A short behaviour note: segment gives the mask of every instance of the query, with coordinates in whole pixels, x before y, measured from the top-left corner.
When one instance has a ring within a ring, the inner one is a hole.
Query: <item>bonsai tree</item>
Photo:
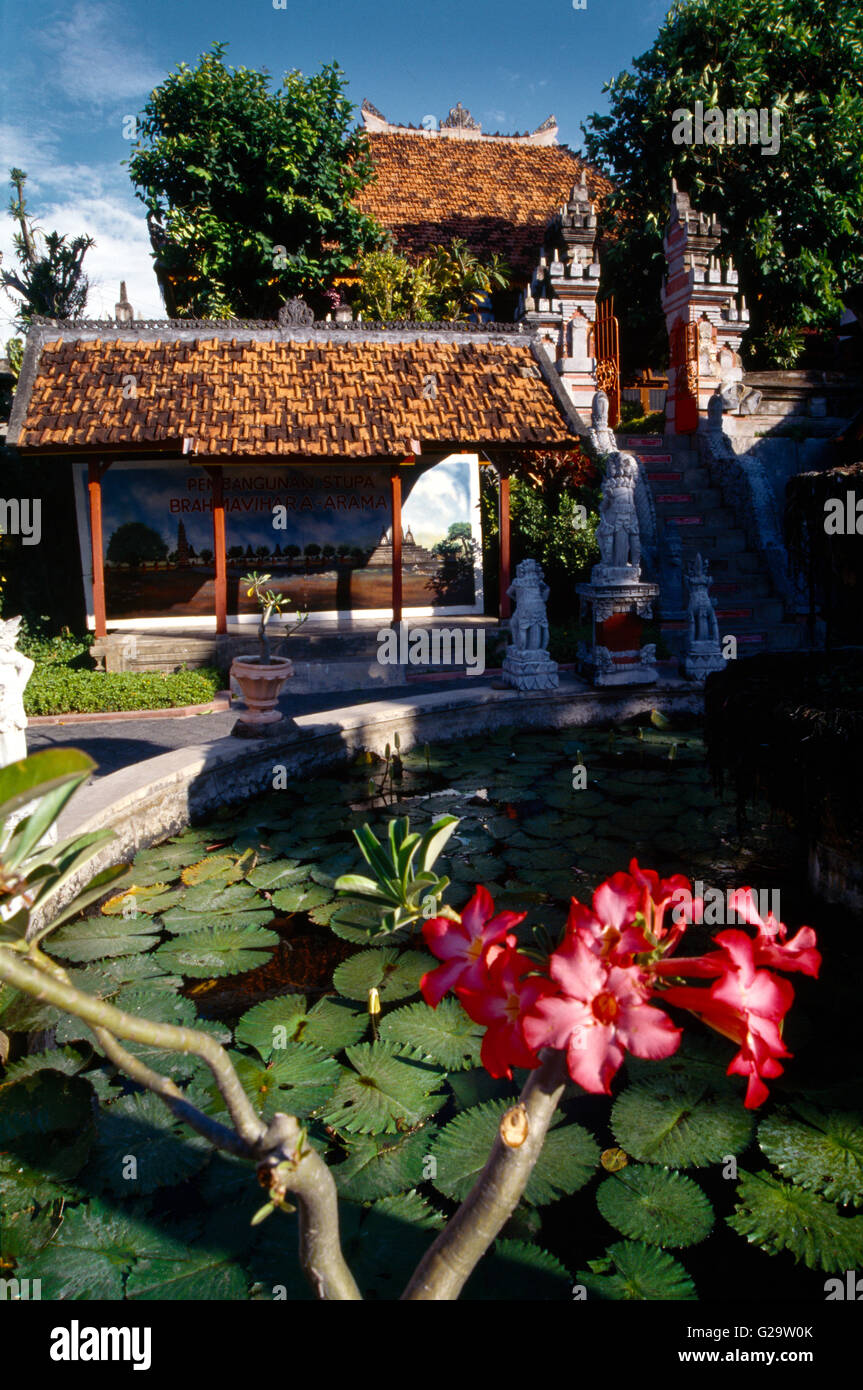
[[[263,588],[271,578],[270,574],[259,575],[256,571],[243,577],[242,582],[246,589],[246,597],[255,599],[260,608],[259,638],[261,651],[260,666],[268,666],[272,664],[270,645],[266,629],[274,614],[281,614],[291,602],[290,597],[272,589]],[[285,639],[293,634],[307,620],[308,612],[302,612],[297,615],[297,621],[283,632]]]

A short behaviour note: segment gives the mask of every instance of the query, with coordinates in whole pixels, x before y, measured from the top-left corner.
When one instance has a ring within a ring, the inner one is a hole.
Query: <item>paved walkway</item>
[[[149,758],[229,735],[241,706],[238,702],[237,710],[228,713],[156,719],[95,721],[34,727],[27,731],[28,753],[58,746],[75,747],[90,755],[98,765],[93,778],[103,777]],[[286,694],[279,703],[284,714],[294,716],[350,706],[469,688],[471,681],[463,679],[444,681],[417,681],[405,686],[378,686],[350,691],[342,690],[301,696]]]

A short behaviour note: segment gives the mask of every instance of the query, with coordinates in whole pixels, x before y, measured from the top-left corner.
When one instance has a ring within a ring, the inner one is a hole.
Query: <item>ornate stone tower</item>
[[[722,230],[718,221],[692,209],[688,195],[678,190],[676,180],[672,180],[671,208],[663,242],[668,270],[662,289],[662,302],[670,343],[669,387],[666,404],[666,433],[690,433],[707,417],[707,403],[713,394],[742,381],[743,369],[739,351],[742,338],[749,325],[749,315],[738,289],[738,275],[730,259],[722,263],[717,255]]]

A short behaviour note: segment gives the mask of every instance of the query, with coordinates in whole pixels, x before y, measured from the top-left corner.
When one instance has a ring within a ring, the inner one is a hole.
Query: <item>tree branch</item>
[[[159,1074],[126,1050],[107,1029],[91,1025],[99,1045],[110,1061],[134,1080],[160,1097],[175,1116],[204,1137],[215,1147],[248,1159],[257,1157],[247,1142],[226,1126],[202,1112],[190,1102],[172,1080]]]
[[[278,1203],[287,1191],[297,1199],[299,1218],[299,1258],[303,1270],[319,1299],[330,1301],[359,1301],[362,1295],[344,1259],[340,1245],[337,1189],[331,1171],[321,1156],[306,1143],[305,1133],[296,1117],[277,1113],[262,1140],[275,1151],[259,1168],[259,1178],[268,1177],[271,1199]]]
[[[541,1151],[550,1122],[562,1096],[567,1080],[563,1053],[546,1049],[541,1055],[541,1066],[529,1076],[518,1103],[505,1113],[486,1165],[464,1202],[427,1251],[401,1297],[405,1301],[457,1300],[467,1279],[517,1206]]]
[[[266,1127],[255,1111],[239,1080],[228,1056],[220,1045],[208,1035],[189,1028],[147,1021],[125,1013],[110,1004],[53,977],[12,950],[0,947],[0,980],[10,984],[38,1000],[47,1002],[81,1019],[92,1027],[106,1029],[115,1036],[172,1051],[199,1056],[210,1068],[238,1133],[254,1153],[258,1151],[258,1146]]]

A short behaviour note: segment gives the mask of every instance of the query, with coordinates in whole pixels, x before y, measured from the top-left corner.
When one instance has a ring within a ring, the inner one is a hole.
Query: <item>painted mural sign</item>
[[[315,467],[260,466],[224,469],[229,616],[254,611],[242,589],[241,576],[253,569],[270,573],[272,586],[290,596],[294,607],[322,614],[358,611],[388,612],[391,601],[392,549],[389,475],[384,469],[348,463]],[[118,464],[103,479],[103,536],[107,621],[211,618],[215,610],[215,569],[213,549],[213,480],[202,468],[191,465]],[[478,466],[474,457],[454,456],[440,462],[403,468],[403,594],[406,611],[476,612],[481,605],[480,536],[478,513]]]

